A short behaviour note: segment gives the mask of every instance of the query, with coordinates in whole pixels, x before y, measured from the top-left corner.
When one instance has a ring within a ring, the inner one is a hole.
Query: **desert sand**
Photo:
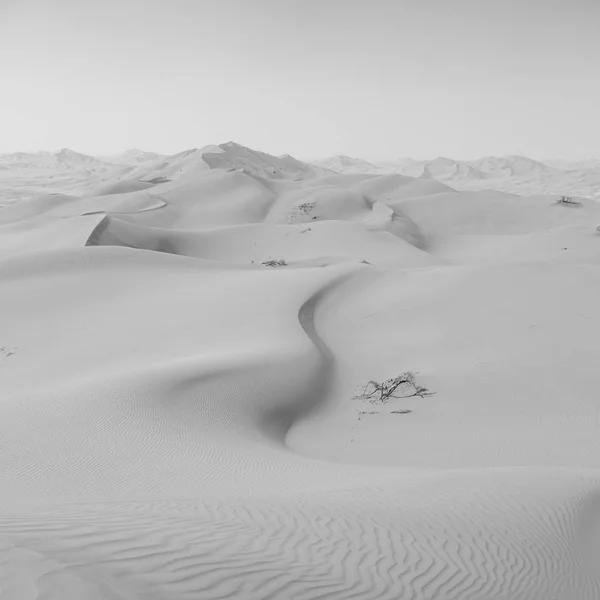
[[[444,171],[436,162],[412,176],[404,169],[328,160],[317,165],[261,153],[231,142],[167,156],[138,152],[96,159],[68,151],[4,157],[0,162],[0,600],[377,600],[593,600],[600,598],[600,346],[600,210],[593,166],[527,170],[484,163]],[[368,380],[381,381],[409,371],[431,394],[371,402],[359,393]],[[572,194],[574,203],[558,203],[556,193]]]
[[[523,195],[542,194],[561,195],[565,194],[600,199],[600,158],[573,162],[550,160],[544,162],[517,155],[506,156],[489,156],[470,161],[440,157],[429,160],[418,160],[403,158],[394,161],[374,162],[347,156],[335,156],[315,161],[315,165],[345,174],[399,174],[445,182],[458,190],[496,190]]]

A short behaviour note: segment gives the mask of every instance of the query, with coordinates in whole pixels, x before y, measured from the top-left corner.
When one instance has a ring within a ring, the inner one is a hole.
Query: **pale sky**
[[[71,149],[92,154],[117,152],[134,147],[166,153],[232,140],[274,154],[288,153],[306,159],[344,153],[373,160],[403,157],[430,158],[441,155],[465,160],[485,155],[522,154],[537,158],[581,159],[600,155],[600,0],[0,0],[0,152]]]

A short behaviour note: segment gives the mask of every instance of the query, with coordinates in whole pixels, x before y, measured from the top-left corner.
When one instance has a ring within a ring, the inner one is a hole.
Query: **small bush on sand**
[[[309,215],[312,210],[313,210],[315,206],[315,202],[304,202],[304,203],[297,205],[297,210],[300,214]]]
[[[576,200],[571,197],[562,195],[559,199],[558,199],[556,203],[560,205],[576,206],[581,205],[581,202],[576,201]]]
[[[261,263],[263,266],[272,267],[278,267],[287,266],[287,262],[282,259],[278,259],[280,260],[271,260],[265,261]]]
[[[288,216],[288,223],[292,224],[296,222],[306,222],[306,217],[310,216],[312,211],[316,205],[314,201],[312,202],[309,201],[293,206],[291,212]],[[313,216],[312,219],[316,221],[317,216]]]
[[[394,377],[379,382],[372,380],[359,387],[359,394],[355,397],[365,399],[372,403],[385,403],[391,398],[406,398],[418,396],[423,397],[433,395],[427,388],[416,383],[415,378],[415,373],[410,372],[406,372]]]

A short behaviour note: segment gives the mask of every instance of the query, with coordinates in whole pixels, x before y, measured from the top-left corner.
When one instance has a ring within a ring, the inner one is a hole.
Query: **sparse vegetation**
[[[261,265],[269,267],[277,268],[278,267],[288,266],[287,262],[282,259],[278,259],[280,260],[270,260],[262,262],[261,261]]]
[[[563,195],[558,199],[556,203],[561,205],[576,206],[581,205],[581,202],[577,201],[573,198],[568,196]]]
[[[379,412],[377,411],[358,411],[358,420],[360,420],[366,415],[370,415],[379,414]]]
[[[306,202],[296,206],[299,213],[306,215],[309,215],[312,210],[315,206],[315,202]]]
[[[399,398],[422,397],[433,395],[433,393],[423,386],[416,383],[415,378],[416,373],[410,372],[405,372],[397,376],[387,379],[381,382],[371,380],[359,388],[359,394],[355,397],[364,399],[374,404],[384,404],[391,398]]]
[[[311,211],[315,208],[315,202],[305,202],[294,206],[288,220],[290,224],[295,221],[297,217],[305,217],[310,216]],[[317,219],[313,215],[312,220]]]

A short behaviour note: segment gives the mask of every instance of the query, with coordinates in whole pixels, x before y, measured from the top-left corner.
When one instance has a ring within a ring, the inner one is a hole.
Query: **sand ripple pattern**
[[[540,494],[523,480],[519,495],[504,491],[501,473],[493,496],[473,494],[460,485],[440,486],[438,481],[424,484],[428,497],[418,507],[403,486],[391,483],[376,490],[357,487],[318,498],[199,502],[193,503],[79,505],[36,514],[4,516],[0,521],[2,536],[0,554],[3,576],[1,598],[79,598],[210,599],[243,598],[261,600],[287,598],[302,600],[331,599],[528,599],[532,598],[591,599],[599,597],[600,583],[592,565],[585,565],[579,552],[575,533],[593,501],[594,519],[599,519],[597,499],[590,499],[585,478],[579,479],[579,489],[563,490],[539,505]],[[71,596],[60,595],[59,589],[79,590]],[[567,477],[565,487],[575,482]]]

